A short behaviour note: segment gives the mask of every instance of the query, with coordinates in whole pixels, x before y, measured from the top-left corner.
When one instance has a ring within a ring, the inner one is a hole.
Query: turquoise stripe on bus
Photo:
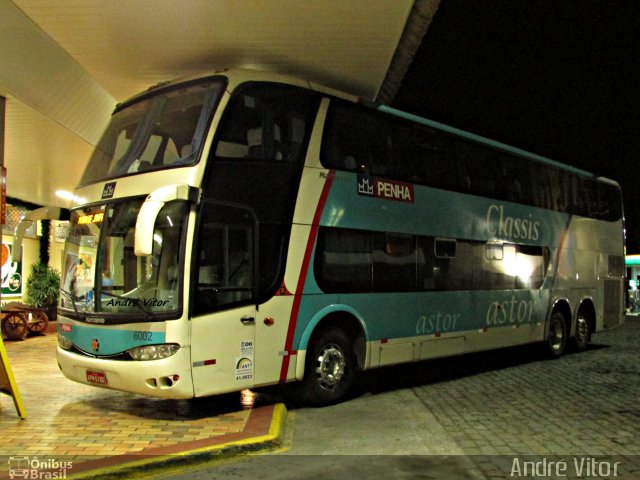
[[[59,328],[57,333],[69,339],[78,349],[97,356],[110,355],[117,355],[137,346],[164,344],[166,337],[165,332],[128,330],[119,329],[112,327],[107,328],[72,324],[70,331],[63,331]]]
[[[306,349],[310,333],[329,307],[332,312],[341,311],[351,314],[365,326],[367,341],[448,333],[523,326],[545,322],[543,316],[549,301],[549,289],[531,290],[457,291],[356,294],[306,295],[302,299],[293,348],[301,350]]]
[[[480,241],[497,240],[522,244],[554,247],[559,245],[561,233],[565,230],[569,215],[539,208],[418,185],[413,186],[415,199],[412,204],[358,194],[358,177],[355,173],[338,171],[335,177],[321,220],[323,226],[372,230]]]
[[[459,239],[485,241],[500,241],[557,248],[561,243],[570,215],[513,203],[414,185],[414,203],[398,202],[358,194],[357,174],[349,172],[337,171],[319,224],[324,226],[404,233]],[[553,279],[547,277],[542,289],[532,290],[432,291],[391,293],[323,294],[312,275],[308,275],[303,290],[292,349],[305,349],[311,332],[326,309],[350,313],[364,325],[368,341],[382,339],[512,327],[544,322],[545,318],[538,318],[546,309],[549,299],[548,282]],[[315,247],[309,268],[313,268],[315,257]]]

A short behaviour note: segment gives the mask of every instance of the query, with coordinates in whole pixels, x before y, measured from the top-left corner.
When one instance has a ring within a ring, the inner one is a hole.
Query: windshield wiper
[[[80,300],[80,297],[75,296],[73,293],[67,291],[62,288],[59,288],[60,292],[70,299],[72,303],[75,312],[78,317],[81,317],[76,305],[76,300]]]

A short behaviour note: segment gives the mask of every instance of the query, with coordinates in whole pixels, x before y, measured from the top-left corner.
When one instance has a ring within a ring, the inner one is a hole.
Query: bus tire
[[[564,352],[567,345],[567,323],[565,315],[560,310],[555,310],[551,315],[549,321],[549,327],[548,336],[545,342],[545,352],[549,358],[559,358]]]
[[[575,335],[572,342],[574,349],[578,351],[582,351],[586,349],[590,343],[591,335],[589,320],[588,316],[581,309],[578,313],[576,320]]]
[[[332,327],[322,331],[312,341],[307,352],[304,378],[301,385],[301,396],[304,402],[317,406],[334,404],[344,399],[349,392],[354,381],[356,370],[356,359],[352,347],[351,339],[343,330]]]

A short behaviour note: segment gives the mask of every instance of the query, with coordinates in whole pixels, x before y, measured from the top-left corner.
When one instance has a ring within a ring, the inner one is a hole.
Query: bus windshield
[[[74,210],[71,216],[69,233],[66,241],[64,253],[65,263],[61,281],[61,307],[80,317],[99,312],[105,324],[109,318],[121,322],[121,314],[138,321],[142,318],[164,319],[179,312],[183,264],[179,261],[189,203],[182,201],[169,202],[161,211],[156,222],[154,232],[154,245],[152,255],[139,257],[134,254],[134,234],[137,215],[144,199],[138,198]]]
[[[219,79],[210,81],[162,91],[121,107],[117,109],[89,161],[80,183],[83,185],[127,175],[196,163],[212,113],[223,89],[223,82]]]

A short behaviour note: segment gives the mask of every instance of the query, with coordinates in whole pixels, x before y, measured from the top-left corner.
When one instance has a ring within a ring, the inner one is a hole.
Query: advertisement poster
[[[93,262],[93,256],[96,254],[92,252],[82,252],[77,254],[73,253],[67,253],[64,269],[65,273],[65,283],[62,287],[66,290],[72,292],[77,295],[83,295],[93,288],[94,276],[95,274]]]
[[[1,296],[3,300],[7,298],[18,297],[22,296],[23,281],[22,272],[22,262],[12,262],[11,255],[12,244],[2,242],[2,249],[1,282]]]

